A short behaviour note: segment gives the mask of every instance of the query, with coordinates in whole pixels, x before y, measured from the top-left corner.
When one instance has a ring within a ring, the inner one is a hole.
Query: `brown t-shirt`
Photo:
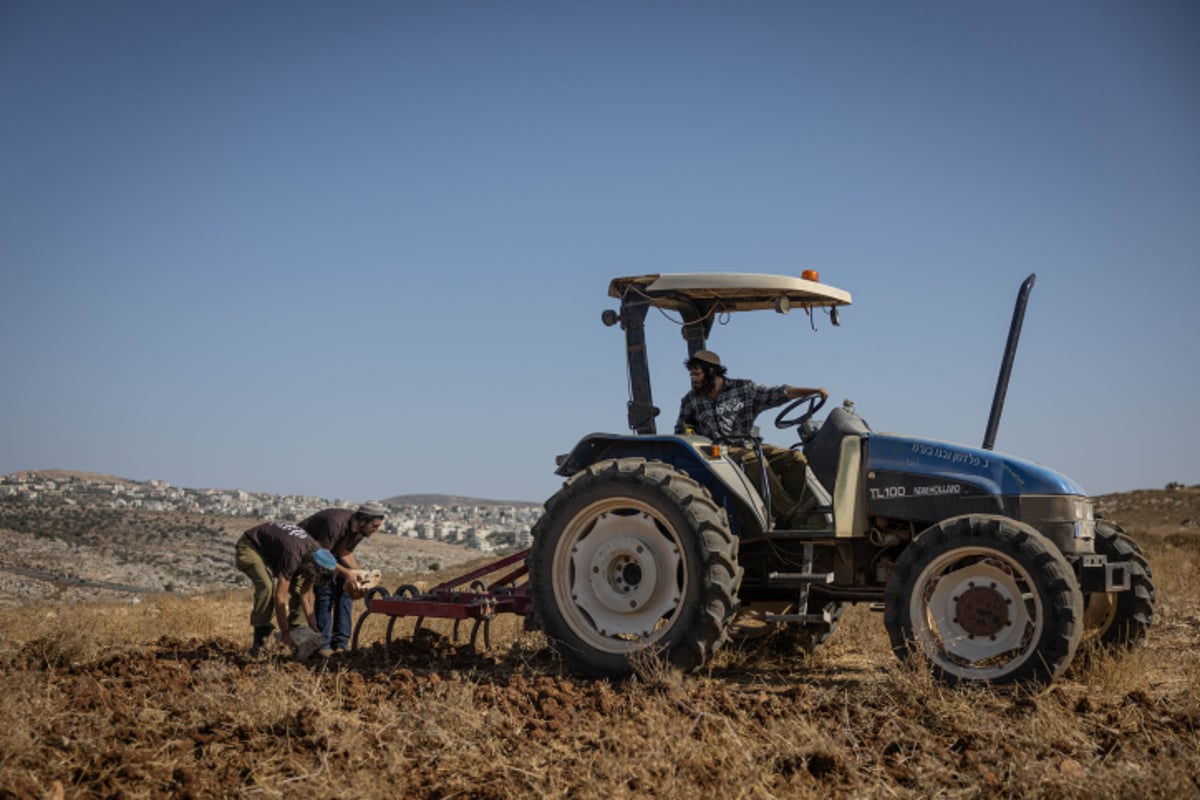
[[[300,526],[323,547],[336,554],[340,552],[351,553],[365,537],[362,532],[352,534],[350,523],[355,512],[353,510],[332,508],[318,512],[300,522]]]
[[[284,523],[264,523],[245,532],[246,537],[276,576],[290,581],[304,560],[319,548],[320,544],[303,529],[295,525]]]

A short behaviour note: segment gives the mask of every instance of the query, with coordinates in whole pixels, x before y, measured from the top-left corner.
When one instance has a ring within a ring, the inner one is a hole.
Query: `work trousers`
[[[767,464],[767,476],[771,497],[771,512],[778,524],[786,526],[793,511],[804,498],[806,490],[806,459],[800,451],[762,444],[762,452]],[[757,490],[762,494],[762,471],[758,457],[753,448],[733,446],[728,448],[728,454],[735,462],[739,463]]]
[[[333,649],[345,649],[349,643],[352,630],[352,619],[353,599],[346,589],[343,578],[339,575],[331,581],[322,586],[317,587],[315,591],[315,613],[318,626],[324,638],[324,646]]]
[[[250,618],[251,626],[272,628],[275,623],[274,592],[274,575],[260,554],[244,535],[238,541],[235,548],[235,564],[238,570],[247,575],[254,586],[254,599]],[[307,624],[296,581],[292,581],[289,588],[288,617],[288,626],[294,628]]]

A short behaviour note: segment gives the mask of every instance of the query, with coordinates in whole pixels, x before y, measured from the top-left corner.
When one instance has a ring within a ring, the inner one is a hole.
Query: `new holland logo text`
[[[871,500],[892,499],[910,497],[919,497],[953,495],[958,495],[962,493],[962,486],[957,484],[942,484],[938,485],[926,485],[910,487],[900,486],[892,486],[872,487],[868,489]]]

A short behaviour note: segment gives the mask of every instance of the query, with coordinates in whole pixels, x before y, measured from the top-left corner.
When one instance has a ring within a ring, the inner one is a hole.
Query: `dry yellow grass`
[[[0,611],[0,654],[8,724],[0,727],[0,798],[52,796],[57,782],[67,797],[473,797],[923,798],[928,797],[1163,798],[1200,797],[1200,591],[1195,584],[1196,543],[1151,535],[1145,543],[1159,590],[1159,618],[1145,649],[1080,658],[1065,679],[1038,691],[948,688],[935,684],[924,670],[893,659],[879,616],[864,607],[852,607],[829,642],[810,656],[786,652],[770,639],[730,645],[700,674],[682,676],[646,659],[634,680],[618,683],[580,681],[565,675],[539,633],[524,633],[519,617],[500,617],[492,627],[490,653],[450,642],[451,624],[440,620],[414,638],[411,620],[397,622],[391,649],[381,646],[387,620],[375,616],[364,628],[361,652],[327,664],[249,659],[248,591],[189,598],[159,597],[134,605],[34,606]]]

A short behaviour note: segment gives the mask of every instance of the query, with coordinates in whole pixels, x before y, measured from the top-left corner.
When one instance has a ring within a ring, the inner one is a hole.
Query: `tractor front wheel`
[[[1069,563],[1049,540],[1032,528],[1014,520],[993,515],[974,515],[948,519],[921,533],[897,559],[885,594],[885,622],[894,652],[900,657],[919,656],[926,660],[937,678],[949,684],[974,681],[1001,684],[1017,682],[1049,683],[1069,666],[1081,638],[1083,600]]]
[[[636,458],[601,461],[572,477],[547,503],[545,512],[532,531],[533,543],[528,560],[530,589],[538,622],[573,672],[592,677],[624,677],[633,671],[633,662],[640,653],[660,654],[669,664],[686,670],[698,667],[725,641],[742,573],[737,564],[737,540],[731,535],[726,515],[701,485],[665,463]]]

